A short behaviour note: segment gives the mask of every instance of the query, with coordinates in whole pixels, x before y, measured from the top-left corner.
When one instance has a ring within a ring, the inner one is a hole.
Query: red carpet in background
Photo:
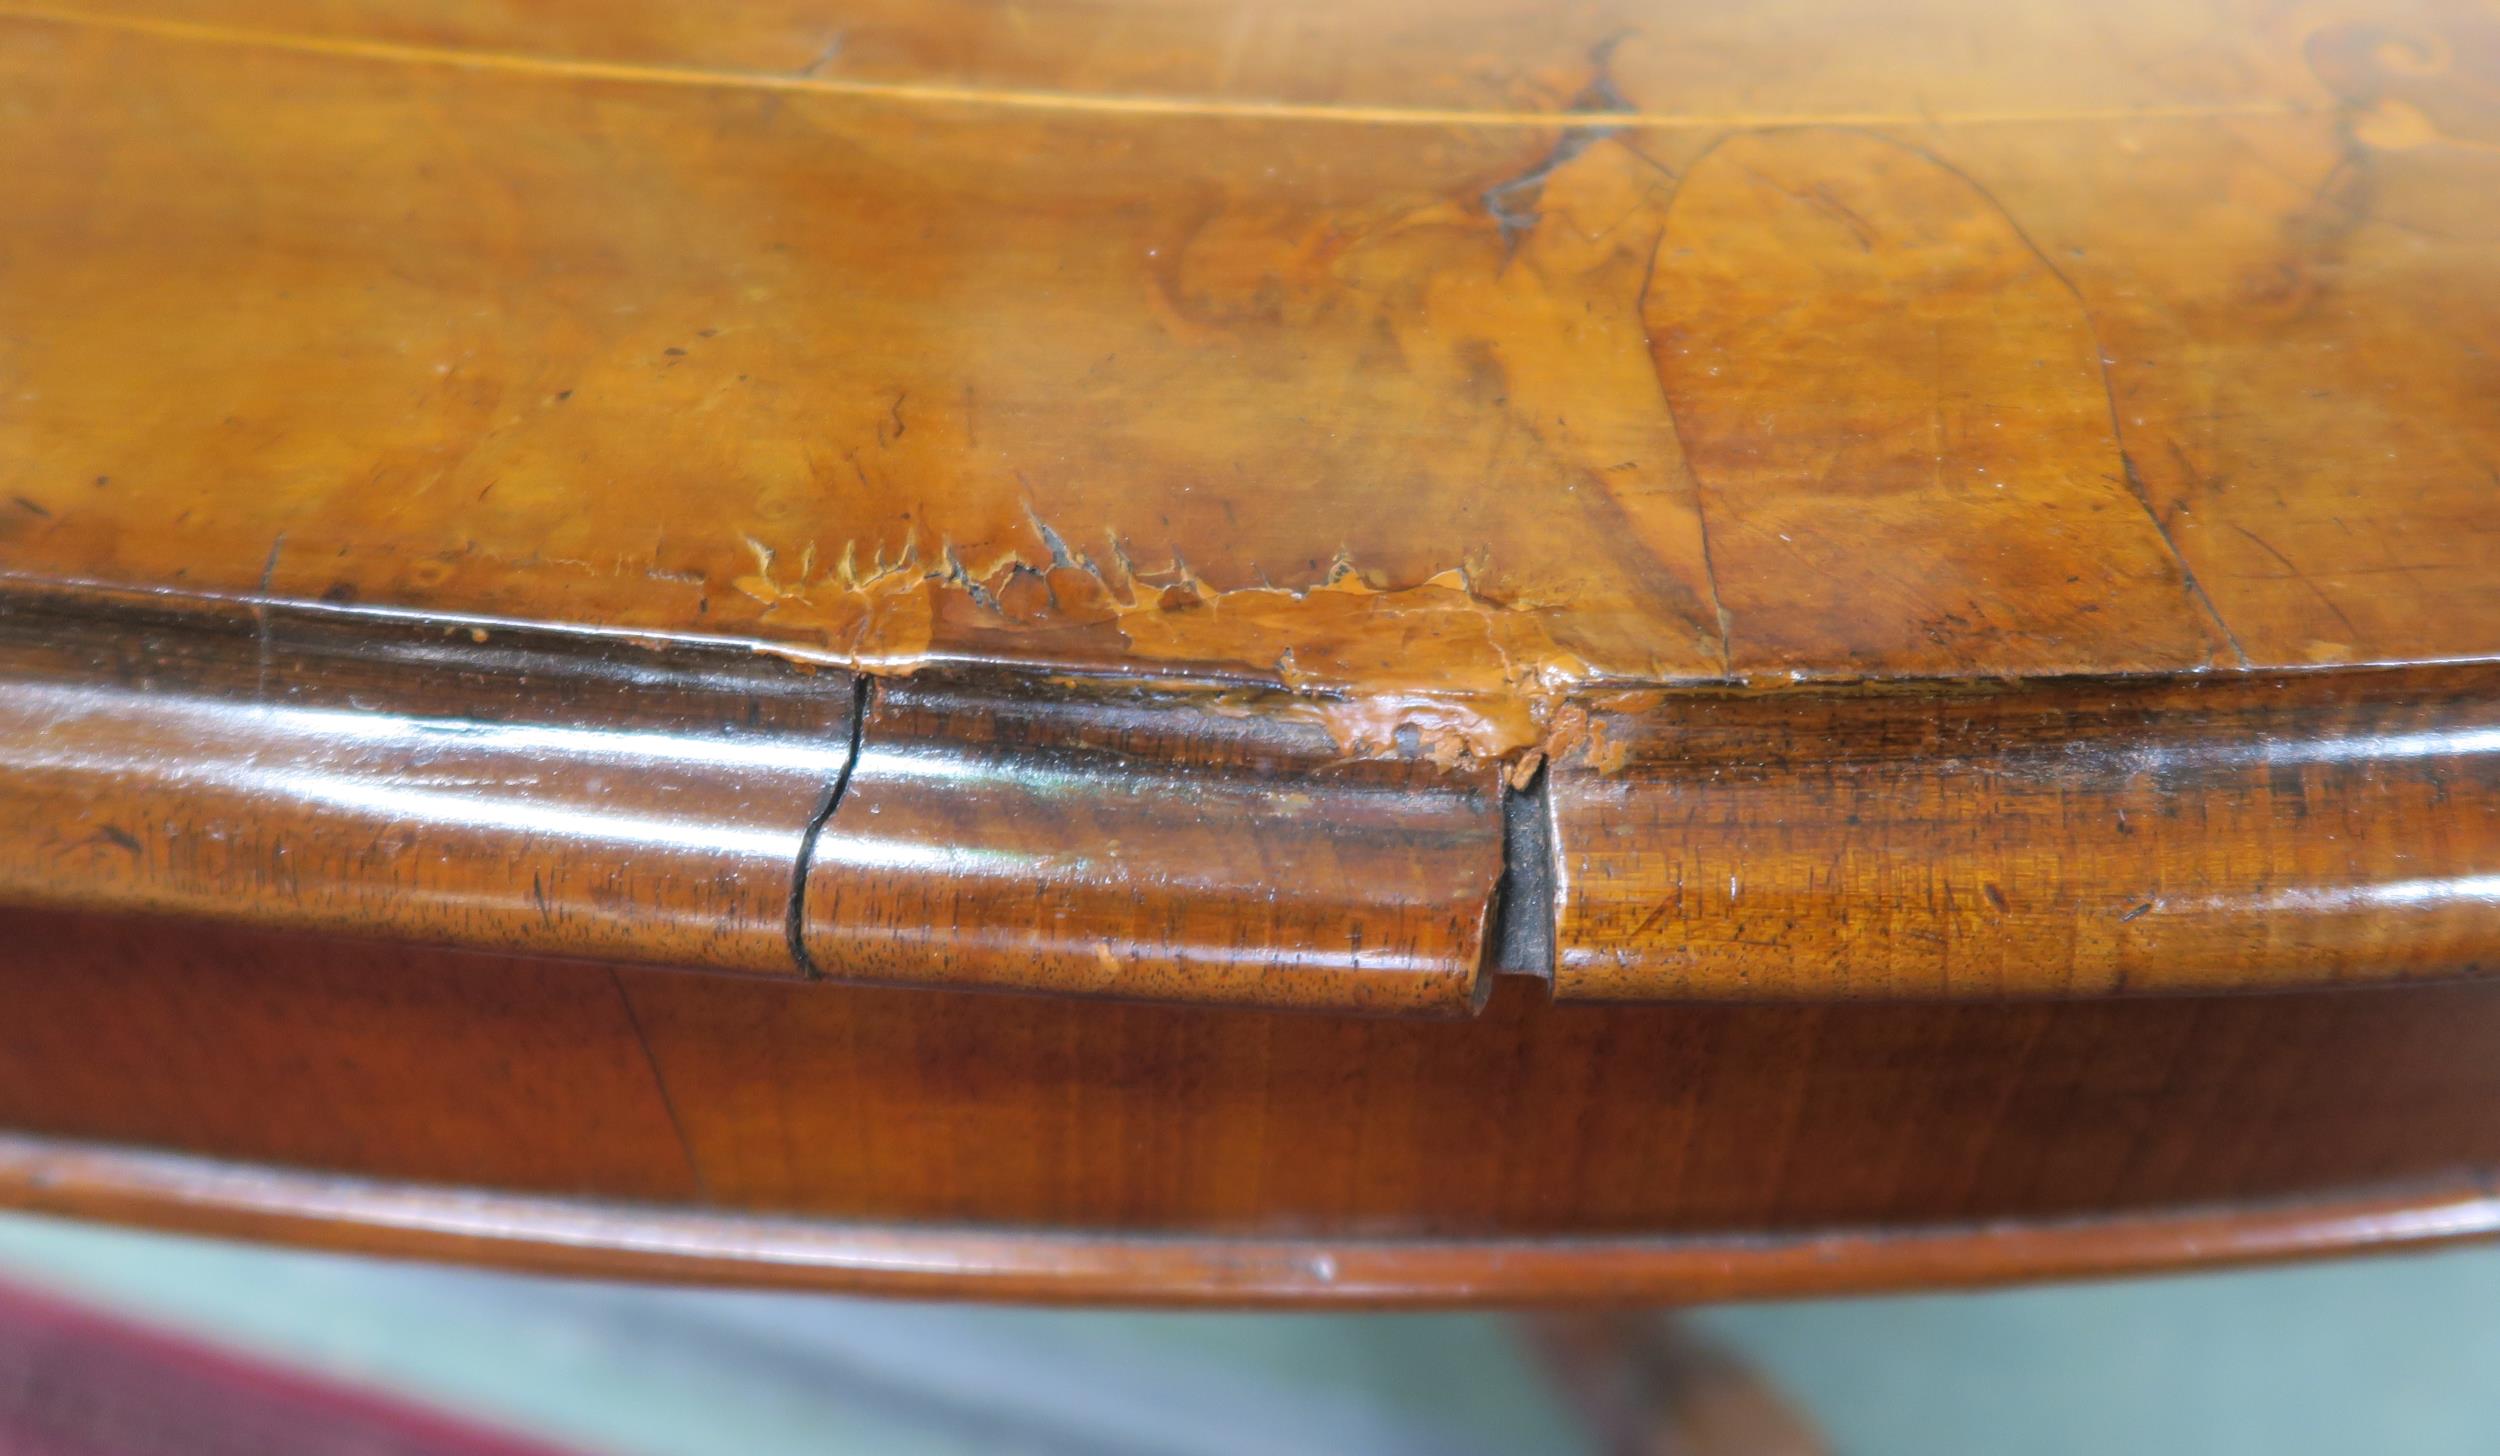
[[[233,1353],[22,1288],[0,1283],[0,1456],[424,1456],[578,1456],[565,1448],[499,1432],[395,1399]]]

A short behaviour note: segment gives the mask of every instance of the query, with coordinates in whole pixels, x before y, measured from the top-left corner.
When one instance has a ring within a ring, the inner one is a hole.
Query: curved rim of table
[[[0,870],[22,902],[544,955],[944,990],[983,988],[1340,1014],[1472,1016],[1501,972],[1544,983],[1550,1003],[2070,1000],[2472,978],[2494,925],[2486,885],[2495,674],[2488,665],[1973,691],[1946,702],[1888,694],[1759,694],[1617,705],[1614,730],[1547,766],[1542,793],[1409,760],[1339,766],[1286,720],[1206,713],[1201,702],[1025,694],[945,679],[854,685],[671,650],[615,649],[426,622],[346,633],[273,605],[133,614],[82,598],[22,599],[0,619],[1,710],[79,750],[0,778],[55,835],[0,842]],[[2431,1245],[2500,1234],[2500,1195],[2479,1175],[2094,1216],[1745,1235],[1225,1236],[1186,1231],[848,1222],[427,1185],[0,1134],[0,1202],[46,1212],[348,1249],[606,1276],[1062,1301],[1385,1304],[1668,1301],[1981,1284]],[[2018,912],[2053,898],[2121,933],[2116,980],[1940,985],[1920,978],[1929,937],[1891,941],[1883,978],[1850,981],[1866,960],[1832,932],[1886,891],[1882,881],[1790,884],[1797,937],[1765,954],[1728,935],[1737,894],[1630,922],[1684,854],[1753,877],[1747,834],[1775,825],[1794,864],[1884,841],[1879,804],[1954,796],[2020,831],[1944,864],[1968,893],[1924,905],[1956,960],[2022,965],[2047,941]],[[1005,954],[948,959],[952,862],[903,851],[943,847],[1053,864],[1108,826],[1120,826],[1136,861],[1061,879],[999,911]],[[2241,843],[2264,846],[2284,884],[2367,871],[2362,894],[2295,897],[2296,935],[2249,934],[2280,908],[2199,898]],[[228,826],[296,835],[295,894],[259,895],[253,858],[151,852],[150,837]],[[435,836],[383,837],[409,811],[407,754],[420,743],[444,781],[522,786],[463,799]],[[1232,961],[1155,960],[1151,925],[1195,902],[1219,912],[1193,930]],[[2066,860],[2177,877],[2180,895],[2141,902],[2123,878],[2020,880],[2007,872]],[[2444,809],[2438,862],[2407,841],[2339,838],[2378,809],[2399,826]],[[1322,935],[1377,947],[1404,935],[1419,976],[1310,952]],[[665,944],[614,887],[642,874],[657,895],[700,884],[716,898],[670,901]],[[511,829],[538,821],[607,828],[551,856]],[[443,853],[468,920],[421,923]],[[1104,942],[1149,952],[1119,959],[1163,980],[1087,979]],[[2124,975],[2161,959],[2226,972],[2206,985]],[[1218,866],[1210,883],[1141,901],[1185,860]],[[639,831],[690,804],[714,816],[658,844]],[[988,812],[1043,781],[1056,812]],[[1634,857],[1594,875],[1574,847],[1612,844]],[[1553,937],[1506,935],[1505,897]],[[1054,923],[1085,932],[1027,955],[1028,934]],[[1326,811],[1272,814],[1281,782]],[[1710,804],[1717,838],[1666,830]],[[1784,744],[1788,770],[1750,773],[1764,743]]]
[[[375,1180],[0,1133],[0,1203],[25,1211],[336,1252],[443,1260],[547,1274],[913,1297],[958,1297],[1053,1303],[1395,1306],[1680,1303],[1964,1287],[2214,1268],[2315,1257],[2422,1250],[2500,1237],[2500,1191],[2489,1176],[2441,1178],[2401,1187],[2243,1205],[2091,1217],[1758,1236],[1437,1238],[1277,1238],[874,1224],[720,1213]]]

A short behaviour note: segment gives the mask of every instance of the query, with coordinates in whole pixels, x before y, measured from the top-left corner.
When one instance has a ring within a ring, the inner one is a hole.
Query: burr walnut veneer
[[[0,0],[0,1201],[72,1213],[585,1271],[1057,1298],[1499,1300],[1717,1295],[2082,1273],[2500,1232],[2500,15],[2482,0],[2025,0],[1151,2]]]

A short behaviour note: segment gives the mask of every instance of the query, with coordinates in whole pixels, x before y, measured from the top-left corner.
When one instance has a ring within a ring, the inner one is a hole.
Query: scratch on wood
[[[2356,626],[2330,595],[2321,588],[2298,566],[2270,543],[2246,527],[2234,523],[2233,528],[2280,564],[2332,614],[2356,642],[2361,634]]]
[[[1548,128],[1581,120],[1610,127],[1693,131],[1821,125],[1951,127],[2316,115],[2330,109],[2292,100],[2045,109],[2002,108],[1917,113],[1841,112],[1686,113],[1513,111],[1240,99],[1087,94],[938,83],[890,82],[612,61],[292,32],[138,16],[99,15],[55,6],[0,3],[0,19],[113,31],[165,41],[281,51],[384,64],[448,67],[510,75],[696,88],[798,93],[876,102],[947,105],[1011,110],[1445,128]]]

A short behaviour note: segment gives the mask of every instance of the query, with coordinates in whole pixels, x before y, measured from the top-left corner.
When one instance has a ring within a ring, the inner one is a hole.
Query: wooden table
[[[1968,1282],[2428,1242],[2500,1225],[2500,510],[2500,13],[2480,2],[1785,0],[1758,6],[1391,0],[976,5],[969,0],[0,2],[0,1179],[0,1201],[54,1212],[575,1271],[1001,1297],[1192,1301],[1606,1301]]]

